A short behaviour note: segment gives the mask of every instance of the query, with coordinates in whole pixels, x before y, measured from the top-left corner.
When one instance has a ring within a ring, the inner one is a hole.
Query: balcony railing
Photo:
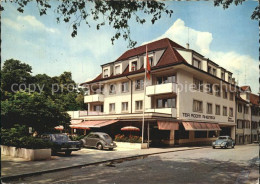
[[[177,93],[177,84],[175,83],[164,83],[166,84],[161,84],[149,86],[146,87],[146,95],[149,96],[161,94],[173,93]]]
[[[176,108],[156,108],[154,109],[146,109],[145,113],[146,112],[151,112],[158,113],[169,114],[173,116],[171,117],[176,117],[177,116],[177,112]]]
[[[85,95],[84,100],[85,103],[100,102],[104,102],[104,95],[102,94],[95,94],[93,95],[86,96]]]

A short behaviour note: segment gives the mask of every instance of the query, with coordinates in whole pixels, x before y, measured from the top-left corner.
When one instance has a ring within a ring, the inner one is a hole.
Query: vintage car
[[[43,138],[45,140],[51,141],[53,144],[52,150],[52,154],[56,154],[58,152],[65,152],[66,155],[71,155],[72,150],[73,151],[77,151],[81,149],[81,145],[79,141],[71,141],[71,140],[68,135],[59,133],[61,134],[44,134],[40,137]]]
[[[212,145],[213,149],[218,148],[216,147],[223,148],[227,148],[229,147],[234,148],[235,144],[235,143],[231,137],[229,136],[222,136],[218,137],[216,141],[213,141]]]
[[[82,139],[80,141],[82,145],[82,146],[87,147],[93,147],[98,149],[101,150],[106,148],[107,149],[112,150],[117,147],[116,143],[114,143],[112,139],[108,134],[101,132],[92,132]]]

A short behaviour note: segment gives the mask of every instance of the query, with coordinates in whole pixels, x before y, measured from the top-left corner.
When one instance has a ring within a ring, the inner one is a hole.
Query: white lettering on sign
[[[215,116],[206,115],[196,114],[186,113],[182,113],[183,115],[183,117],[189,117],[196,118],[211,119],[215,119]]]

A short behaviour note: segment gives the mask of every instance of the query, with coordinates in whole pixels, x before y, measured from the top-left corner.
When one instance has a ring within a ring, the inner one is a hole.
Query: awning
[[[85,121],[81,123],[77,124],[70,125],[71,128],[80,129],[96,128],[104,127],[105,126],[118,122],[118,120],[103,120],[99,121]]]
[[[158,129],[161,130],[179,130],[179,126],[178,122],[169,122],[163,121],[159,121],[157,122],[158,126]]]
[[[78,124],[82,122],[84,120],[72,119],[71,122],[71,124]]]
[[[183,125],[186,131],[212,131],[221,130],[218,124],[216,123],[207,123],[191,122],[182,122]]]

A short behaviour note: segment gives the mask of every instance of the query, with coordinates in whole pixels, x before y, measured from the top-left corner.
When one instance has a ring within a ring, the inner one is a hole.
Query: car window
[[[86,137],[89,138],[93,138],[94,134],[90,134]]]
[[[59,141],[66,142],[70,140],[70,139],[67,135],[61,134],[52,134],[51,137],[52,140],[55,141]]]
[[[96,135],[96,134],[92,137],[95,138],[99,138],[99,135]]]
[[[223,139],[227,139],[227,137],[219,137],[218,139],[225,140]]]
[[[110,136],[108,135],[103,135],[104,139],[110,139]]]

